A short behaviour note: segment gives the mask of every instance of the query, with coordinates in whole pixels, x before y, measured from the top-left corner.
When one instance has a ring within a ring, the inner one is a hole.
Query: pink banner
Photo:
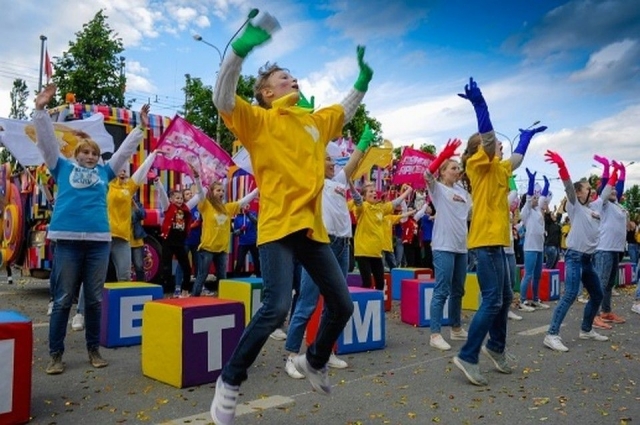
[[[161,169],[177,171],[191,176],[192,172],[188,164],[192,164],[199,173],[204,188],[217,179],[221,181],[227,176],[227,169],[234,164],[229,154],[212,139],[203,132],[189,123],[180,116],[176,115],[164,133],[160,137],[157,148],[159,152],[154,162],[154,166]]]
[[[431,154],[418,150],[406,146],[403,151],[402,156],[396,167],[396,170],[394,174],[392,184],[396,185],[407,184],[411,185],[413,189],[420,189],[425,188],[426,184],[424,178],[424,174],[429,164],[436,158]]]

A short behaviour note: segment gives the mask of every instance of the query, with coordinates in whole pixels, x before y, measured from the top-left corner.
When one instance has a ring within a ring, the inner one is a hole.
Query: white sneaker
[[[589,298],[585,296],[582,295],[578,297],[577,300],[579,303],[586,304],[589,300]]]
[[[468,335],[467,331],[462,328],[461,328],[457,331],[453,331],[455,330],[451,329],[450,334],[450,339],[453,340],[457,340],[466,341],[468,337]]]
[[[533,303],[532,301],[532,306],[536,309],[538,309],[545,310],[550,308],[550,306],[541,302],[542,301],[534,301]]]
[[[84,330],[85,323],[83,314],[77,313],[73,318],[72,320],[71,327],[73,331],[80,331]]]
[[[551,335],[547,334],[545,337],[543,342],[545,346],[555,351],[565,352],[570,350],[563,344],[560,335]]]
[[[331,353],[330,357],[327,363],[327,366],[332,368],[339,369],[344,369],[348,367],[348,363],[345,361],[339,358],[333,353]]]
[[[282,329],[278,328],[270,334],[270,338],[271,338],[278,341],[282,341],[286,340],[287,336],[287,335]]]
[[[508,313],[508,319],[519,321],[522,320],[522,317],[514,313],[513,311],[509,310]]]
[[[234,422],[239,392],[239,387],[224,383],[221,376],[219,376],[217,382],[214,397],[210,409],[210,414],[213,420],[216,425],[232,425]]]
[[[286,361],[285,368],[286,373],[292,378],[295,379],[304,379],[305,377],[304,375],[297,370],[295,366],[293,361],[294,357],[290,356],[288,356]]]
[[[450,350],[451,348],[450,344],[448,344],[440,334],[435,334],[430,337],[430,346],[438,349],[444,351]]]
[[[612,296],[620,296],[620,292],[615,289],[614,287],[612,290]]]
[[[292,359],[297,370],[307,377],[314,389],[321,395],[330,395],[331,391],[331,386],[328,375],[326,366],[321,369],[315,369],[307,362],[305,354],[301,354]]]
[[[635,303],[631,308],[632,312],[639,314],[640,314],[640,303]]]
[[[536,309],[522,302],[518,304],[518,310],[522,312],[532,312]]]
[[[597,341],[608,341],[609,339],[608,337],[600,334],[596,332],[592,329],[592,330],[588,332],[580,331],[579,336],[580,339],[582,339],[586,340],[591,339]]]
[[[53,301],[51,301],[48,303],[47,316],[51,316],[53,308],[53,303],[54,305]]]

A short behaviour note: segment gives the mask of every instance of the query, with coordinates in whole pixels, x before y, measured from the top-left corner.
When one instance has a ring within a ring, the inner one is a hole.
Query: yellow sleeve
[[[240,96],[235,95],[235,106],[231,114],[221,112],[221,116],[225,124],[229,129],[240,141],[245,146],[250,145],[257,139],[263,128],[265,120],[266,110],[261,107],[250,104]]]

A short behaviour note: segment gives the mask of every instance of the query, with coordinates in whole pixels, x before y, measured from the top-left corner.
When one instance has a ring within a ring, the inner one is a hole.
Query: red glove
[[[615,187],[617,182],[618,182],[619,177],[618,176],[619,169],[618,168],[614,168],[614,170],[609,179],[607,184],[610,186]]]
[[[434,159],[428,167],[428,169],[431,174],[435,174],[443,163],[447,160],[456,155],[455,150],[462,144],[461,140],[457,139],[449,139],[446,144],[444,148],[435,160]]]
[[[150,170],[149,172],[148,170],[147,176],[148,180],[153,181],[158,177],[156,170]]]
[[[545,154],[546,159],[544,160],[547,162],[552,163],[557,165],[559,170],[559,175],[562,181],[570,180],[570,178],[566,165],[564,161],[560,155],[547,149],[547,151]]]

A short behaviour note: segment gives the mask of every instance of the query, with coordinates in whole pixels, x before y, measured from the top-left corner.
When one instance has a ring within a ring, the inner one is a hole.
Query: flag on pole
[[[49,57],[48,52],[48,50],[45,50],[45,63],[44,70],[46,77],[46,83],[49,84],[50,80],[52,77],[53,71],[52,64]]]

